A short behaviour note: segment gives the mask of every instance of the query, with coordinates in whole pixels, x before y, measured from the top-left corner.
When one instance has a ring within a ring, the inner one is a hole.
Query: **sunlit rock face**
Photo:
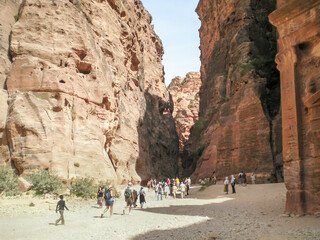
[[[139,0],[130,0],[126,1],[114,0],[102,1],[76,0],[50,1],[27,0],[19,4],[9,0],[2,4],[11,9],[0,16],[11,20],[1,28],[1,45],[1,61],[5,61],[5,69],[1,66],[1,83],[4,89],[0,94],[0,141],[1,164],[13,165],[21,174],[26,174],[31,170],[42,168],[53,170],[63,178],[82,177],[87,176],[123,184],[129,180],[139,182],[151,177],[175,175],[177,170],[178,140],[172,115],[173,105],[163,80],[163,68],[161,61],[163,50],[161,41],[154,32],[151,23],[152,19]]]
[[[183,152],[184,145],[189,138],[191,128],[198,119],[199,109],[199,92],[201,84],[200,73],[190,72],[184,77],[175,77],[171,82],[168,88],[173,100],[174,106],[173,116],[175,120],[177,132],[179,137],[179,150]]]
[[[199,119],[191,130],[190,141],[186,144],[183,162],[183,166],[187,175],[193,172],[193,179],[210,177],[214,171],[218,178],[223,178],[228,175],[237,173],[242,170],[248,173],[255,172],[257,176],[258,182],[269,182],[282,181],[281,117],[280,112],[280,86],[279,75],[274,62],[276,51],[276,31],[268,21],[268,16],[276,7],[276,0],[258,1],[246,0],[240,1],[230,0],[200,0],[197,11],[201,21],[200,36],[201,64],[201,76],[202,84],[200,90],[200,106]]]
[[[276,61],[281,74],[281,96],[283,147],[284,175],[287,192],[286,211],[289,213],[300,214],[317,214],[320,210],[320,100],[320,27],[319,23],[320,15],[320,1],[312,0],[308,1],[298,0],[278,0],[278,9],[269,16],[270,22],[276,26],[279,34],[278,41],[278,45],[279,51],[276,57]]]

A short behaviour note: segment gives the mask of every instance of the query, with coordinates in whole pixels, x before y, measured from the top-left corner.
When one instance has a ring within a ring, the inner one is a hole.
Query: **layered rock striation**
[[[283,181],[282,170],[281,125],[280,102],[280,87],[279,74],[276,69],[274,58],[276,51],[276,34],[275,30],[268,21],[268,16],[276,7],[276,0],[261,1],[255,0],[233,1],[216,0],[212,1],[206,0],[200,0],[196,11],[201,19],[200,38],[201,62],[201,78],[199,119],[192,128],[190,140],[186,145],[183,163],[186,175],[194,171],[193,175],[194,179],[211,176],[213,172],[220,178],[243,171],[248,173],[255,172],[258,177],[258,181]]]
[[[279,35],[278,42],[279,51],[276,57],[276,61],[281,74],[281,92],[283,147],[284,174],[287,191],[286,212],[300,215],[307,214],[317,214],[320,210],[320,94],[320,0],[314,0],[306,1],[300,0],[278,0],[278,9],[270,15],[270,21],[277,27]]]
[[[176,127],[179,138],[179,149],[182,153],[185,143],[188,141],[191,127],[193,126],[196,120],[198,120],[199,108],[199,93],[201,82],[200,73],[194,72],[190,72],[184,77],[176,77],[173,79],[168,87],[170,93],[174,104],[173,116],[175,120]]]
[[[1,69],[1,80],[6,79],[0,101],[5,102],[8,95],[8,104],[0,104],[1,113],[5,113],[5,121],[1,120],[2,133],[0,149],[1,163],[14,166],[20,174],[26,174],[33,169],[42,168],[53,170],[63,178],[81,177],[88,176],[120,183],[130,180],[137,182],[145,180],[152,176],[173,176],[177,170],[178,140],[172,115],[173,105],[163,80],[163,68],[161,61],[163,50],[161,41],[154,32],[151,23],[152,19],[139,0],[122,1],[118,0],[98,0],[94,1],[82,0],[49,1],[25,0],[19,6],[13,1],[6,1],[8,5],[17,6],[16,11],[6,13],[7,18],[13,20],[16,13],[16,22],[11,22],[11,31],[1,32],[6,35],[0,40],[8,44],[3,47],[9,53],[7,58],[2,53],[1,60],[5,59],[7,66],[5,71]]]

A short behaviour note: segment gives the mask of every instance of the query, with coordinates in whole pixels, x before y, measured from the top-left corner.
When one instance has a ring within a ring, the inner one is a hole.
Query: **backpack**
[[[124,194],[125,198],[127,198],[131,197],[131,191],[128,186],[125,190]]]
[[[108,200],[111,198],[111,194],[109,190],[107,190],[104,197],[107,201]]]

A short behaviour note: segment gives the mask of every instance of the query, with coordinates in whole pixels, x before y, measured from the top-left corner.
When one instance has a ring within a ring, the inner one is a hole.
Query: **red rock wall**
[[[8,101],[5,127],[0,148],[2,164],[14,165],[22,175],[40,167],[56,171],[61,177],[68,178],[80,176],[88,176],[120,183],[130,180],[137,182],[155,176],[173,175],[177,172],[178,139],[171,114],[173,106],[163,80],[163,68],[161,61],[163,51],[161,41],[154,32],[151,23],[151,17],[139,0],[121,1],[117,0],[103,1],[74,0],[52,1],[25,0],[21,5],[17,22],[13,22],[9,42],[10,71],[5,72],[6,81],[4,86],[5,92],[9,97]],[[12,13],[8,12],[8,18],[14,19]],[[14,1],[5,1],[12,5]],[[8,39],[8,33],[4,39]]]
[[[276,59],[281,74],[282,116],[283,148],[284,174],[287,190],[286,212],[302,215],[303,214],[315,214],[320,211],[320,95],[320,4],[320,0],[314,0],[306,1],[300,0],[288,0],[284,1],[278,1],[279,8],[269,16],[271,23],[277,27],[279,35],[278,40],[279,52]]]
[[[215,171],[217,176],[223,178],[228,175],[237,173],[242,170],[248,173],[255,171],[258,177],[258,181],[282,181],[281,132],[279,77],[274,61],[274,57],[276,53],[276,31],[268,22],[268,15],[276,8],[275,0],[264,1],[242,0],[244,1],[208,0],[200,0],[197,11],[201,21],[200,36],[201,62],[201,73],[202,85],[200,91],[200,110],[199,119],[192,129],[190,141],[186,146],[183,165],[186,170],[186,176],[194,170],[193,179],[208,177]]]

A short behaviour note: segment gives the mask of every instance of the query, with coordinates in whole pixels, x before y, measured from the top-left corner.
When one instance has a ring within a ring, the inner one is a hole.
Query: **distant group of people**
[[[177,194],[180,194],[181,198],[184,198],[184,196],[189,195],[189,190],[191,185],[191,181],[190,177],[188,178],[181,178],[175,177],[177,178],[172,178],[162,179],[158,183],[156,179],[152,179],[147,183],[148,191],[149,191],[154,188],[155,193],[157,196],[157,200],[162,200],[162,196],[164,195],[166,199],[170,194],[175,200],[177,196]]]
[[[224,181],[224,191],[227,195],[229,192],[229,188],[228,190],[229,182],[230,184],[232,188],[232,192],[233,194],[236,193],[235,186],[237,182],[236,177],[235,179],[234,175],[231,175],[230,181],[229,181],[229,177],[227,176]],[[239,185],[242,186],[246,186],[247,184],[247,179],[246,172],[245,174],[242,170],[238,175],[239,181]],[[256,178],[254,171],[251,175],[251,183],[254,184],[255,184]]]

